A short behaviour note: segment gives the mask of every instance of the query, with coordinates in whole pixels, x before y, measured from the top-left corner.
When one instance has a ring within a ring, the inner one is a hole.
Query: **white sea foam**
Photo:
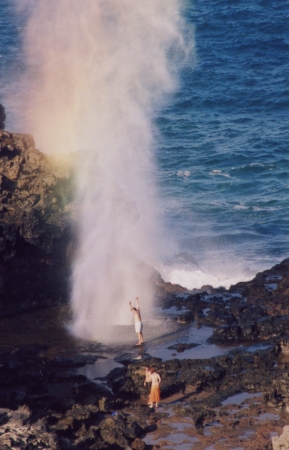
[[[249,209],[249,207],[242,205],[236,205],[235,204],[234,209],[239,210],[245,210]]]
[[[231,167],[231,170],[237,170],[246,169],[250,167],[265,167],[265,164],[256,162],[254,162],[252,163],[243,165],[235,167]]]
[[[266,212],[277,211],[281,209],[281,207],[266,207],[254,206],[253,209],[253,211],[257,212],[266,211]]]
[[[213,176],[222,176],[227,178],[231,178],[231,176],[227,173],[223,173],[222,170],[218,170],[216,169],[209,172],[209,174]]]
[[[156,267],[160,273],[164,281],[173,283],[174,284],[178,284],[190,290],[199,289],[203,286],[210,285],[216,288],[221,287],[225,287],[226,289],[242,280],[245,281],[252,279],[252,274],[245,274],[241,269],[221,266],[223,267],[197,269],[189,265],[176,265],[170,266],[162,264]]]
[[[180,170],[178,171],[177,172],[177,176],[179,177],[183,177],[185,178],[190,176],[191,174],[191,172],[187,170],[184,171]]]

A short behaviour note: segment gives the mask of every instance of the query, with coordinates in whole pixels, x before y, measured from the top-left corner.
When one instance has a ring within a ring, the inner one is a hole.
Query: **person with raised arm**
[[[144,343],[143,335],[142,330],[142,326],[141,315],[138,297],[136,297],[136,303],[137,307],[136,308],[131,305],[131,302],[129,302],[130,308],[131,310],[134,314],[134,318],[135,330],[138,336],[138,343],[135,345],[140,345]]]

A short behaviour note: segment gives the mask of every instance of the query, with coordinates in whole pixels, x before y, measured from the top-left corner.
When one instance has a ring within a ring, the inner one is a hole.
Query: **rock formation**
[[[6,132],[2,130],[0,134],[0,182],[1,186],[0,225],[0,317],[26,309],[64,301],[67,296],[67,291],[69,271],[69,245],[71,240],[72,228],[70,219],[73,212],[72,198],[73,192],[72,170],[63,169],[35,148],[32,136]]]
[[[5,129],[5,125],[6,115],[4,106],[1,103],[0,105],[0,130],[4,130]]]
[[[105,357],[101,344],[78,341],[68,336],[62,325],[69,314],[68,299],[70,269],[75,238],[73,220],[78,210],[74,201],[73,162],[62,165],[38,151],[31,136],[4,131],[5,112],[0,109],[0,333],[0,448],[5,448],[98,449],[120,449],[131,448],[137,450],[168,447],[168,440],[159,445],[147,445],[143,440],[147,433],[155,431],[164,424],[185,420],[191,426],[188,434],[202,449],[216,444],[216,450],[222,448],[224,437],[232,440],[231,448],[237,448],[241,438],[243,449],[281,449],[288,441],[288,426],[282,436],[271,441],[270,433],[280,433],[288,421],[289,403],[288,359],[289,349],[289,259],[257,275],[253,280],[235,285],[228,290],[205,286],[198,292],[189,292],[184,288],[164,282],[156,272],[152,271],[158,305],[163,308],[165,321],[166,309],[174,307],[177,313],[174,319],[182,327],[189,327],[193,321],[198,327],[212,327],[211,343],[237,346],[242,343],[243,347],[228,350],[225,355],[207,359],[183,359],[197,344],[193,342],[169,342],[173,358],[166,361],[151,357],[148,344],[140,359],[135,349],[118,347],[111,350],[121,365],[100,379],[92,380],[77,372],[78,367],[91,365]],[[155,367],[162,377],[162,400],[171,399],[170,410],[151,411],[146,404],[146,393],[143,381],[145,364]],[[225,400],[241,393],[254,396],[243,408],[223,405]],[[247,349],[246,344],[255,342],[266,343],[261,349]],[[24,333],[16,336],[19,325],[28,330],[22,343]],[[245,432],[253,433],[250,439],[238,437]],[[266,414],[264,427],[260,418]],[[35,336],[29,333],[35,327]],[[212,430],[206,434],[206,426]],[[55,320],[61,315],[58,325]],[[179,402],[173,403],[177,395]]]

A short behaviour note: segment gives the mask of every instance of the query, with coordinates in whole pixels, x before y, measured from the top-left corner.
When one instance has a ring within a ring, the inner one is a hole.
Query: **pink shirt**
[[[160,375],[157,373],[155,372],[152,374],[151,375],[152,386],[158,386],[160,384],[161,380]]]

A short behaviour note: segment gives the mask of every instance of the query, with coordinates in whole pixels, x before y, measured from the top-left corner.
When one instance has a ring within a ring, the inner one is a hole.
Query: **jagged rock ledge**
[[[194,293],[182,293],[178,295],[167,296],[162,303],[164,309],[175,307],[180,311],[176,318],[179,322],[184,323],[196,322],[198,326],[208,326],[213,327],[213,334],[209,342],[221,344],[228,344],[263,340],[278,335],[289,333],[289,258],[270,269],[256,275],[252,281],[237,283],[228,290],[211,288],[209,292],[205,288],[202,292]]]
[[[71,238],[73,233],[71,218],[73,214],[73,175],[72,168],[66,165],[65,169],[36,149],[32,136],[18,134],[0,130],[0,183],[1,187],[0,196],[1,201],[0,206],[0,317],[37,307],[44,307],[52,304],[66,302],[69,271]]]
[[[102,381],[96,382],[77,374],[76,368],[104,358],[102,346],[92,343],[73,341],[62,326],[70,312],[67,306],[69,270],[73,251],[73,219],[76,209],[73,199],[73,165],[65,168],[35,149],[32,136],[0,131],[1,210],[0,215],[0,320],[1,343],[0,360],[0,444],[3,449],[18,446],[28,450],[35,448],[68,449],[111,449],[130,448],[143,450],[151,447],[142,440],[147,433],[157,429],[169,416],[165,409],[155,412],[147,409],[143,382],[143,361],[123,360],[123,367],[115,369]],[[281,433],[288,420],[289,402],[288,366],[289,332],[289,259],[258,275],[251,282],[239,283],[228,290],[205,287],[200,292],[192,293],[181,287],[166,283],[153,271],[158,303],[165,309],[175,306],[180,313],[175,316],[180,324],[196,323],[199,327],[212,326],[211,342],[222,344],[261,342],[268,344],[268,348],[251,352],[241,348],[228,352],[226,356],[198,360],[173,358],[170,362],[145,355],[146,364],[154,365],[162,377],[162,398],[171,402],[175,420],[187,419],[203,446],[213,444],[204,432],[206,425],[216,423],[231,434],[250,426],[259,431],[248,447],[242,442],[243,448],[272,449],[268,431]],[[232,407],[225,407],[222,402],[229,397],[242,392],[261,395],[261,403],[255,399],[249,409],[252,413],[232,412]],[[270,409],[279,414],[278,423],[268,421],[260,428],[254,417],[262,412],[266,415]],[[184,353],[195,346],[194,341],[172,346],[174,350]],[[23,318],[23,334],[19,330],[19,322],[13,322],[16,313]],[[50,329],[45,322],[49,313],[55,326],[57,316],[58,326]],[[43,316],[39,311],[45,307],[50,312]],[[38,337],[29,334],[34,327]],[[215,428],[215,439],[222,437]],[[172,405],[176,395],[180,403]]]

